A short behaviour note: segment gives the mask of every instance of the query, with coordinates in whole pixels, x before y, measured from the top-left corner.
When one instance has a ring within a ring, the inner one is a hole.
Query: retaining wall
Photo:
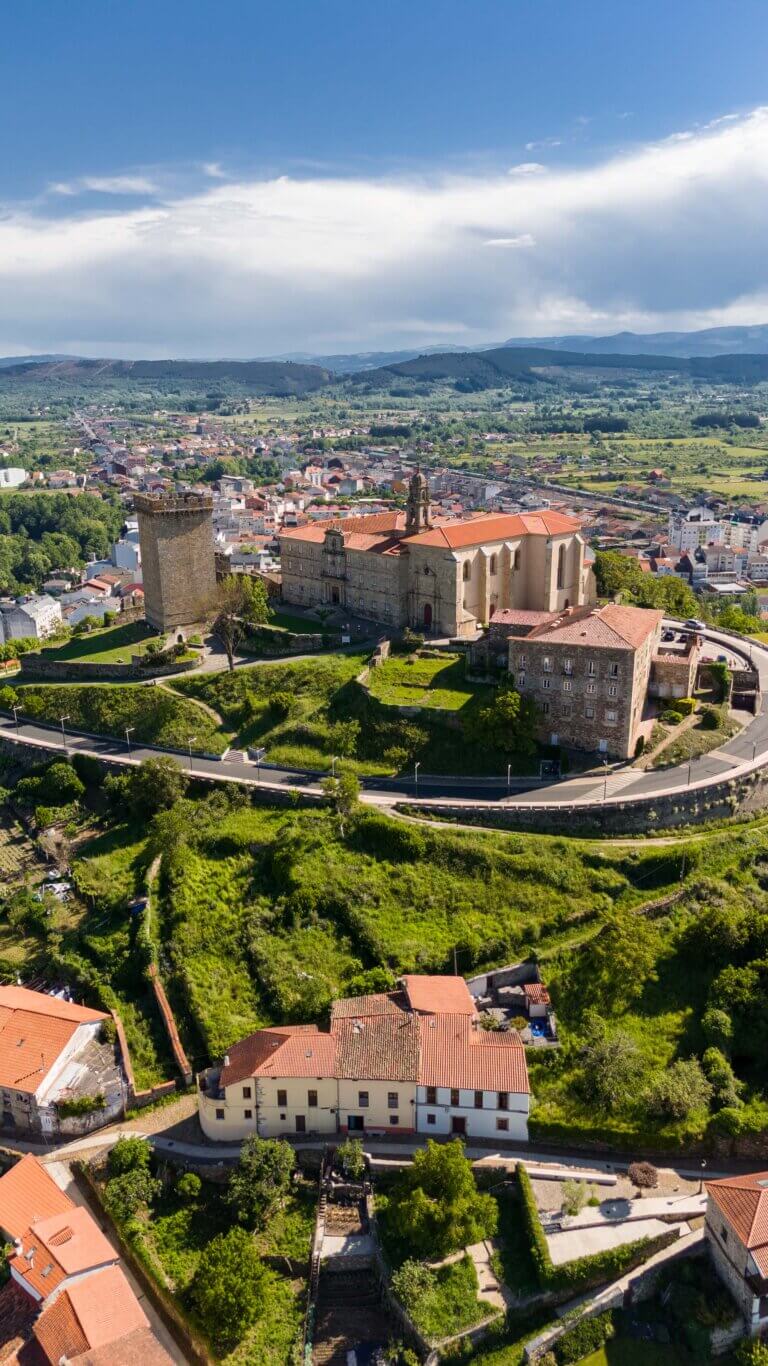
[[[173,1013],[169,1003],[155,963],[151,963],[148,970],[148,974],[160,1014],[162,1018],[174,1057],[184,1082],[188,1087],[193,1081],[193,1072],[181,1042]]]
[[[146,681],[150,678],[182,674],[199,666],[199,659],[161,664],[154,667],[147,665],[143,667],[137,663],[112,663],[82,662],[47,659],[41,654],[32,653],[21,656],[19,682],[41,680],[67,682],[109,681],[120,682]]]

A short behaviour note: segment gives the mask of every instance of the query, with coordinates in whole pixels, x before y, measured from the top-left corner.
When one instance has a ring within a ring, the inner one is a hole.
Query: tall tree
[[[226,652],[230,671],[234,670],[234,656],[238,645],[250,627],[266,622],[268,618],[268,606],[265,586],[262,579],[243,574],[231,574],[222,580],[218,588],[216,616],[214,623],[214,630],[221,640]]]

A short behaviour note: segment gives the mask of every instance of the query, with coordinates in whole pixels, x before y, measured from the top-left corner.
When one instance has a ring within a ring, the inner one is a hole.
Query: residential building
[[[471,636],[503,608],[537,609],[550,612],[594,602],[594,582],[577,521],[558,512],[542,511],[517,515],[493,514],[433,521],[427,479],[417,471],[409,482],[407,509],[282,530],[279,537],[284,601],[307,607],[335,605],[351,613],[398,628],[408,625],[417,629],[457,637]]]
[[[48,594],[20,598],[15,602],[11,601],[0,603],[0,642],[16,639],[31,638],[42,640],[54,633],[62,620],[61,604]]]
[[[0,468],[0,488],[16,488],[23,484],[28,477],[27,471],[21,468],[15,467]]]
[[[716,1270],[730,1291],[744,1316],[747,1334],[754,1337],[762,1334],[768,1327],[768,1172],[759,1172],[750,1175],[729,1177],[705,1183],[708,1197],[705,1224],[705,1235]]]
[[[745,549],[750,552],[758,552],[761,527],[757,522],[720,517],[711,508],[698,506],[685,511],[671,509],[669,515],[668,534],[671,545],[679,551],[694,550],[711,542],[717,542],[736,549]]]
[[[114,1046],[100,1044],[100,1037],[107,1015],[57,997],[16,986],[0,986],[0,1126],[6,1130],[52,1134],[62,1127],[57,1105],[78,1096],[101,1094],[105,1104],[95,1107],[90,1127],[97,1127],[124,1113],[126,1092],[120,1066],[114,1062]]]
[[[518,690],[535,702],[539,717],[539,736],[547,743],[597,751],[615,758],[633,757],[641,730],[652,662],[659,646],[663,612],[610,603],[598,608],[576,608],[550,615],[544,622],[534,623],[524,635],[511,635],[508,646],[508,666]]]
[[[258,1031],[231,1047],[220,1068],[211,1068],[199,1076],[198,1107],[202,1130],[210,1139],[233,1142],[255,1132],[262,1136],[351,1133],[456,1135],[525,1141],[530,1097],[524,1046],[515,1030],[491,1031],[481,1028],[477,1009],[463,977],[408,975],[393,992],[334,1001],[328,1031],[311,1026],[280,1026]]]
[[[33,1359],[49,1366],[102,1364],[141,1362],[143,1366],[168,1366],[172,1359],[158,1340],[120,1265],[119,1254],[84,1206],[74,1204],[36,1157],[27,1154],[0,1178],[0,1228],[13,1249],[9,1258],[10,1282],[0,1292],[0,1324],[6,1324],[3,1309],[12,1308],[14,1324],[24,1323],[24,1337],[34,1336],[36,1351]]]

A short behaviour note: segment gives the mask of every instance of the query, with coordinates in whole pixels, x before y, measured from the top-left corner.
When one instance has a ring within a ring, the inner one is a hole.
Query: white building
[[[51,596],[45,594],[20,599],[16,602],[0,606],[0,641],[27,638],[42,640],[54,633],[62,620],[61,604]]]
[[[707,507],[697,507],[684,512],[669,510],[668,534],[671,545],[682,552],[694,550],[701,546],[716,543],[735,549],[744,549],[751,553],[757,552],[761,529],[756,523],[719,518]]]
[[[16,488],[23,484],[27,478],[27,471],[23,469],[15,467],[7,467],[5,468],[0,468],[0,488]]]

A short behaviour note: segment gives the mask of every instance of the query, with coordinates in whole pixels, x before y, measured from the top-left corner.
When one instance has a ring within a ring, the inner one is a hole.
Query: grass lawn
[[[382,665],[370,672],[370,694],[383,704],[416,706],[433,709],[461,710],[478,695],[488,696],[491,692],[491,688],[471,684],[465,680],[464,654],[442,654],[434,657],[418,655],[392,656]]]
[[[151,639],[158,640],[158,632],[145,621],[141,620],[122,625],[112,626],[102,630],[96,630],[84,635],[74,636],[63,645],[46,647],[41,652],[46,659],[54,659],[64,662],[129,663],[132,655],[145,653],[147,642]]]
[[[727,707],[720,707],[722,723],[719,730],[707,730],[702,727],[701,717],[697,718],[690,726],[676,734],[677,727],[663,727],[671,737],[670,742],[653,758],[652,768],[664,768],[681,764],[701,756],[719,747],[738,732],[740,728],[738,723],[729,717]]]
[[[494,1241],[498,1248],[494,1258],[494,1269],[500,1280],[516,1295],[521,1297],[538,1292],[540,1288],[520,1205],[512,1190],[493,1191],[499,1210],[499,1222]]]
[[[468,1255],[437,1270],[434,1287],[425,1293],[412,1313],[416,1326],[432,1341],[439,1341],[479,1322],[495,1312],[492,1305],[478,1297],[478,1280],[474,1263]]]
[[[326,629],[319,619],[310,619],[281,610],[276,610],[271,613],[267,625],[281,628],[291,633],[300,634],[315,634]]]
[[[133,728],[132,741],[177,749],[185,753],[191,736],[193,753],[221,754],[227,748],[228,738],[208,713],[186,697],[166,688],[142,684],[40,684],[17,684],[19,706],[23,716],[56,725],[64,714],[71,729],[124,739],[127,726]]]

